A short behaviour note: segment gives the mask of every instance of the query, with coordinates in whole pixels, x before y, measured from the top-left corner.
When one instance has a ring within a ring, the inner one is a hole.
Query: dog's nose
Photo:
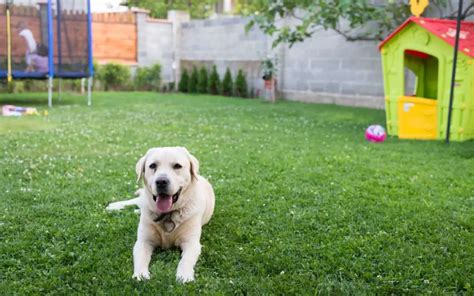
[[[157,190],[158,189],[166,189],[169,184],[169,180],[168,179],[163,177],[164,178],[158,178],[156,181]]]

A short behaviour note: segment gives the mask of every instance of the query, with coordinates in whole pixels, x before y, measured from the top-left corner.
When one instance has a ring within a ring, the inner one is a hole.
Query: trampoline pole
[[[61,100],[62,92],[62,78],[59,78],[58,87],[58,100]]]
[[[50,76],[48,79],[48,106],[51,107],[52,107],[52,103],[53,87],[53,77]]]
[[[8,4],[7,3],[6,11],[7,31],[7,72],[8,70],[7,77],[7,81],[9,84],[12,80],[12,57],[11,38],[11,27],[10,8]]]
[[[91,95],[92,81],[92,76],[88,77],[88,83],[87,87],[88,95],[88,106],[91,106],[91,99],[92,99]]]
[[[93,63],[92,42],[92,24],[91,7],[90,0],[87,0],[87,18],[88,48],[88,91],[88,106],[91,106],[91,94],[94,71]]]
[[[54,70],[54,58],[53,51],[54,53],[53,42],[53,14],[51,2],[53,0],[48,0],[47,12],[48,22],[48,105],[51,109],[52,105],[53,86]]]

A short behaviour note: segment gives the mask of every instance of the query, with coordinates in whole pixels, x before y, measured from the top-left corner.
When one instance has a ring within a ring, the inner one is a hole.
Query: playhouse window
[[[404,80],[405,96],[413,96],[432,99],[437,99],[438,93],[438,59],[435,57],[425,53],[413,50],[406,50],[404,56],[404,65],[405,69],[404,74],[405,75]]]

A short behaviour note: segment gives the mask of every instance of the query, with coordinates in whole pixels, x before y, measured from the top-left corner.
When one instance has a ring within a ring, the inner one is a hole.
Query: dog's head
[[[136,165],[137,181],[139,181],[143,176],[145,187],[151,194],[157,210],[162,213],[166,213],[172,211],[174,205],[178,200],[180,196],[197,178],[199,168],[199,164],[196,158],[189,153],[185,147],[165,147],[163,148],[151,148],[143,157],[139,159]]]

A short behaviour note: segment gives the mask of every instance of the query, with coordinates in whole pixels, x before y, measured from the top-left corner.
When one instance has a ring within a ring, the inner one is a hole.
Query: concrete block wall
[[[256,95],[260,95],[263,84],[261,80],[260,66],[262,60],[266,57],[268,37],[257,29],[253,29],[246,33],[244,28],[249,20],[239,17],[222,17],[218,18],[205,20],[195,20],[182,24],[179,48],[180,54],[180,58],[183,63],[182,68],[191,68],[194,63],[196,66],[203,65],[210,69],[213,64],[216,66],[222,80],[227,67],[231,70],[234,80],[239,69],[244,69],[249,87],[249,91]]]
[[[302,43],[295,44],[291,49],[285,47],[283,55],[285,60],[282,64],[282,77],[280,77],[280,89],[285,98],[315,102],[332,103],[382,108],[384,104],[383,97],[383,80],[381,62],[376,42],[365,41],[349,42],[335,32],[322,30]]]
[[[173,63],[174,58],[173,43],[173,30],[171,21],[150,19],[146,13],[137,13],[137,58],[138,66],[143,67],[147,67],[157,63],[161,64],[162,68],[162,78],[163,82],[169,82],[174,80]]]
[[[221,77],[228,66],[235,75],[239,68],[243,69],[247,74],[250,90],[257,95],[264,93],[260,62],[268,56],[277,56],[279,60],[278,83],[278,90],[285,99],[309,102],[329,103],[380,108],[384,108],[383,91],[383,81],[380,57],[377,46],[377,42],[349,42],[335,32],[320,30],[312,37],[301,43],[295,44],[292,48],[282,47],[275,49],[271,47],[272,39],[256,28],[246,34],[245,29],[248,20],[240,17],[220,18],[210,20],[194,20],[183,24],[181,29],[180,58],[185,68],[190,68],[193,64],[210,66],[216,64]]]
[[[256,29],[251,30],[250,32],[246,33],[244,28],[247,22],[247,19],[236,17],[226,17],[222,18],[203,20],[194,20],[190,22],[182,24],[182,29],[181,58],[187,60],[218,60],[241,61],[259,61],[266,56],[266,37],[263,33]]]

